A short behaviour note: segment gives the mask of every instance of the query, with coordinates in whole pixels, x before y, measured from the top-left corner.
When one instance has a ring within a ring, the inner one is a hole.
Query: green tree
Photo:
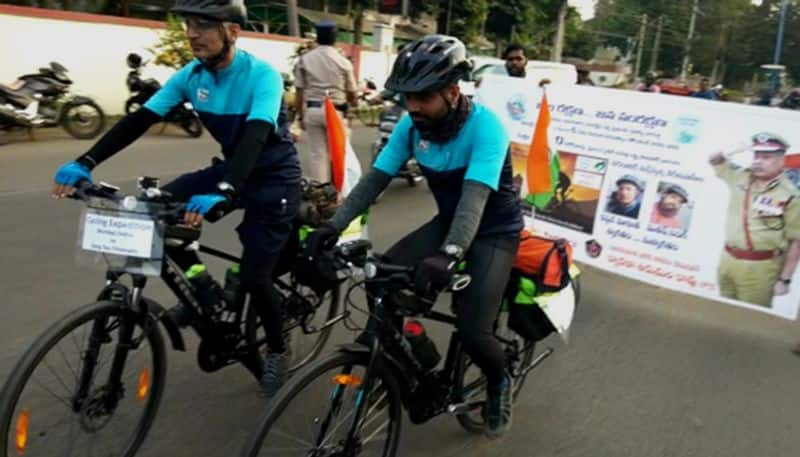
[[[566,19],[565,43],[564,50],[564,56],[577,57],[588,60],[593,56],[596,49],[600,43],[597,36],[585,25],[578,11],[573,8],[569,9]]]
[[[739,86],[752,78],[762,64],[772,62],[779,17],[781,0],[763,0],[760,5],[753,5],[751,0],[701,0],[690,56],[692,73],[714,76],[728,86]],[[693,2],[689,0],[674,1],[658,0],[600,0],[596,6],[596,17],[587,23],[588,29],[596,33],[603,33],[603,42],[625,49],[625,37],[637,37],[643,13],[648,15],[647,37],[644,43],[643,65],[647,67],[655,33],[655,20],[662,15],[664,23],[657,67],[667,76],[673,76],[679,73],[685,50],[689,22]],[[800,76],[800,0],[791,0],[785,26],[784,46],[781,61],[786,66],[790,75]],[[609,37],[605,34],[621,35],[619,37]],[[571,36],[568,32],[568,43]]]
[[[358,45],[362,44],[364,29],[363,31],[364,15],[365,11],[369,9],[377,9],[377,2],[374,0],[352,0],[351,5],[350,15],[353,21],[353,43]]]
[[[148,50],[155,56],[154,63],[176,69],[182,68],[194,58],[185,33],[182,22],[175,16],[171,14],[167,16],[166,29],[161,35],[157,44]]]
[[[487,37],[495,42],[498,52],[507,42],[516,42],[527,48],[529,57],[539,59],[549,59],[554,34],[557,30],[558,12],[564,0],[492,0],[485,29]],[[596,45],[595,35],[585,28],[578,12],[574,7],[570,7],[565,22],[566,29],[565,38],[565,55],[587,57],[592,54]]]

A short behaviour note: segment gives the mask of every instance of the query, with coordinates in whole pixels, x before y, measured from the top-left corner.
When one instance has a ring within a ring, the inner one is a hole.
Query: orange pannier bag
[[[519,249],[513,267],[517,271],[522,275],[534,281],[537,287],[537,292],[554,292],[565,288],[570,282],[569,270],[572,260],[572,247],[566,239],[541,237],[533,234],[527,230],[522,230]]]

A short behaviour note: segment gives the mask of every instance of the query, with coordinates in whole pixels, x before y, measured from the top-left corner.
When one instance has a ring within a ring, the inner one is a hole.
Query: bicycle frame
[[[421,377],[426,375],[414,357],[411,347],[394,324],[396,314],[386,306],[385,299],[388,293],[384,291],[375,297],[364,334],[369,336],[367,343],[345,345],[340,348],[344,351],[368,354],[369,359],[365,373],[356,397],[356,406],[345,441],[345,452],[357,446],[356,436],[368,402],[363,401],[372,390],[376,379],[376,367],[391,370],[398,380],[404,407],[408,410],[416,388],[422,385]],[[441,396],[423,416],[423,422],[443,413],[454,415],[466,413],[482,405],[483,401],[464,402],[471,391],[482,386],[479,382],[457,388],[459,380],[455,378],[464,371],[463,347],[457,330],[452,330],[443,369],[437,372],[436,381],[426,383],[439,389]],[[548,348],[524,366],[519,367],[513,376],[523,382],[526,375],[554,352],[552,348]],[[333,395],[331,408],[321,427],[320,440],[325,435],[331,420],[341,406],[343,390],[339,386]],[[458,323],[456,315],[429,310],[419,317],[454,326]],[[506,348],[506,357],[517,358],[524,351],[532,348],[526,344],[521,348],[515,342],[495,335]],[[396,344],[388,344],[389,339]]]
[[[341,350],[369,353],[369,361],[356,398],[357,405],[350,426],[345,443],[345,449],[350,449],[356,445],[355,438],[367,404],[363,400],[372,389],[375,382],[377,366],[388,367],[398,376],[404,406],[407,408],[413,389],[420,384],[419,379],[424,373],[413,355],[412,349],[399,330],[393,324],[395,314],[384,303],[387,292],[375,297],[364,334],[369,335],[369,342],[365,344],[344,346]],[[453,391],[456,381],[455,377],[461,368],[458,364],[464,359],[460,357],[462,350],[461,342],[457,331],[453,331],[451,336],[444,367],[438,374],[437,378],[443,389],[448,391],[446,399],[451,400],[461,395]],[[451,314],[430,310],[422,314],[423,318],[455,326],[457,318]],[[323,424],[320,437],[325,436],[326,428],[332,416],[340,406],[343,389],[339,389],[334,395],[331,410]],[[448,409],[443,407],[430,417],[434,417]],[[388,345],[385,340],[390,337],[397,345]],[[409,366],[413,369],[410,373],[402,368]],[[401,349],[396,351],[390,349],[395,346]]]

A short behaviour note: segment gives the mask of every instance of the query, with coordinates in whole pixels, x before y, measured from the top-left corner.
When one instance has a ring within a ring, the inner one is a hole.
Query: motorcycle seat
[[[25,107],[29,105],[33,100],[30,96],[23,92],[20,85],[16,85],[9,86],[4,84],[0,84],[0,94],[5,98],[11,103],[17,105],[21,107]]]
[[[4,84],[0,83],[0,87],[4,90],[11,91],[17,91],[21,89],[25,84],[25,80],[17,80],[10,84]]]

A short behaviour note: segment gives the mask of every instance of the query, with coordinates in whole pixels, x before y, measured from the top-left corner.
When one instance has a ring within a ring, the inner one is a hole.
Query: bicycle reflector
[[[344,374],[340,374],[332,377],[332,379],[335,384],[340,385],[344,385],[359,386],[362,381],[360,377],[355,375]]]
[[[17,420],[15,432],[15,444],[17,453],[20,455],[24,454],[27,445],[28,437],[29,417],[29,413],[27,409],[23,409],[19,414]]]
[[[140,402],[145,400],[148,394],[149,390],[149,371],[146,366],[142,370],[139,376],[138,381],[137,398]]]
[[[416,337],[422,336],[425,332],[423,325],[419,321],[413,320],[408,320],[404,325],[403,329],[403,333],[407,336]]]

